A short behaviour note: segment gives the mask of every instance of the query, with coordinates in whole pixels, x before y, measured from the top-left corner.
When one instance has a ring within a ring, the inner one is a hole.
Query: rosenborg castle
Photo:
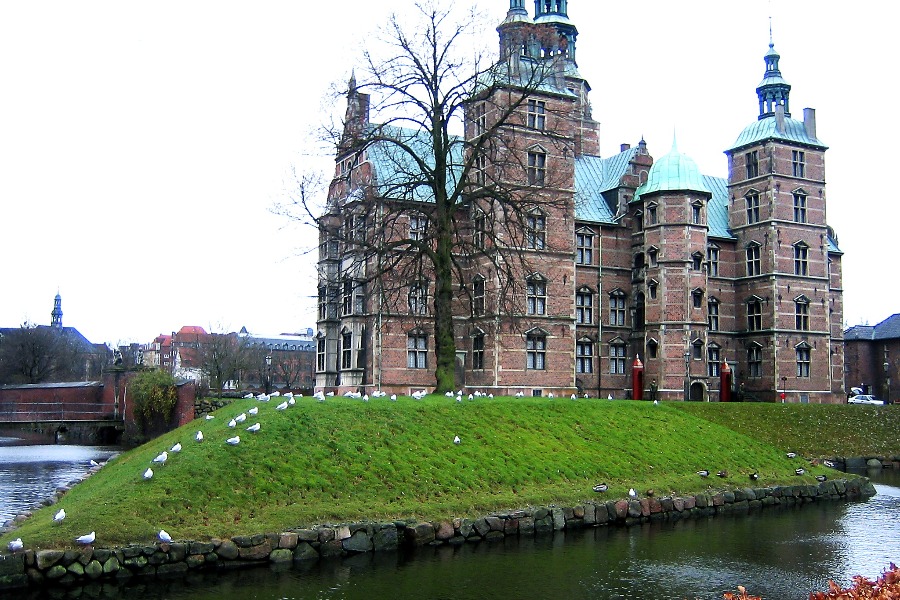
[[[463,290],[453,314],[457,387],[483,393],[659,399],[833,402],[844,399],[841,250],[826,220],[825,145],[817,136],[815,110],[790,107],[790,86],[779,69],[780,57],[771,43],[760,64],[762,78],[751,101],[752,81],[747,84],[747,102],[735,103],[749,123],[726,149],[728,178],[700,174],[695,162],[675,148],[654,160],[643,141],[611,156],[599,156],[599,123],[592,118],[588,82],[579,73],[576,60],[577,26],[568,18],[568,0],[536,0],[532,17],[521,0],[511,0],[507,18],[497,27],[505,85],[490,87],[493,97],[472,99],[465,129],[466,142],[480,135],[491,109],[524,88],[515,75],[552,60],[555,76],[530,89],[508,123],[497,130],[518,157],[518,189],[538,188],[545,199],[522,220],[521,254],[527,255],[529,268],[521,272],[520,296],[510,305],[499,300],[499,274],[479,233],[491,217],[471,206],[460,206],[456,219],[467,224],[476,243],[466,245],[467,270],[454,272],[454,289]],[[352,259],[354,243],[320,228],[316,377],[317,389],[402,392],[435,388],[434,335],[428,274],[407,281],[390,272],[371,277]],[[331,222],[343,222],[344,232],[372,225],[375,207],[366,203],[400,166],[374,145],[363,148],[339,145],[326,213]],[[408,212],[391,233],[415,240],[428,236],[429,202],[424,198],[402,204]],[[370,97],[350,81],[345,128],[369,128]],[[555,34],[535,37],[536,30]]]

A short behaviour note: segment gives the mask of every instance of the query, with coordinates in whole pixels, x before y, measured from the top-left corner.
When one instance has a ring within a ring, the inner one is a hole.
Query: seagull
[[[202,442],[203,438],[203,434],[202,431],[197,431],[195,438],[196,441],[198,442]]]
[[[182,446],[180,442],[172,446],[170,450],[171,452],[176,453],[180,452],[182,450]]]
[[[160,465],[164,465],[168,458],[168,452],[164,451],[158,455],[154,458],[152,462],[153,462]]]
[[[332,391],[330,391],[325,394],[325,395],[329,397],[332,397],[336,394]]]
[[[292,396],[288,401],[288,404],[291,406],[295,405],[296,401]]]
[[[237,423],[235,419],[231,419],[228,424],[229,429],[230,428],[235,428]]]
[[[143,474],[143,478],[146,480],[150,480],[153,476],[154,474],[152,468],[147,468],[147,469]]]
[[[168,543],[172,541],[172,539],[169,533],[164,530],[161,529],[158,534],[158,536],[159,540],[165,543]]]
[[[390,397],[390,400],[396,402],[397,400],[397,396],[396,394],[392,394]]]
[[[66,513],[64,509],[61,509],[54,515],[53,520],[55,523],[59,523],[63,521],[66,517]]]
[[[795,474],[799,476],[801,476],[805,474],[806,473],[805,469],[801,468],[799,468],[795,470]]]
[[[100,464],[94,460],[92,458],[89,462],[89,465],[92,467],[100,467]]]
[[[239,436],[234,436],[236,437],[228,438],[226,441],[227,444],[232,445],[234,446],[239,444],[240,440]]]
[[[555,396],[551,391],[548,395],[548,398],[552,399],[556,397]]]
[[[250,415],[254,415],[254,416],[258,414],[258,407],[254,407],[250,409],[249,408],[248,412]]]
[[[792,459],[797,457],[797,454],[793,452],[788,452],[786,455],[787,458]]]
[[[834,462],[828,460],[824,460],[826,461],[823,461],[824,466],[831,468],[835,468],[835,466],[836,466]]]
[[[243,399],[249,399],[254,398],[254,394],[251,392],[252,393],[248,393],[243,396]]]
[[[572,394],[570,398],[572,399],[570,400],[576,400],[577,398],[576,394]]]
[[[454,395],[452,391],[447,391],[446,393],[445,391],[445,396],[449,398],[452,398]]]
[[[93,530],[91,533],[80,536],[74,539],[78,544],[88,545],[92,544],[95,540],[95,533]]]
[[[260,394],[255,398],[258,400],[263,402],[267,402],[270,400],[270,396],[266,394]]]
[[[8,550],[12,552],[16,552],[23,549],[24,546],[21,538],[16,538],[18,539],[13,540],[8,543]]]
[[[604,483],[600,484],[598,484],[593,486],[593,491],[598,493],[602,493],[608,491],[608,485]]]
[[[293,398],[294,397],[293,393],[289,391],[282,396],[289,399],[289,400]]]
[[[364,402],[368,402],[369,400],[369,396],[368,394],[364,394],[362,398],[362,399]]]
[[[246,428],[246,430],[254,433],[259,431],[260,427],[260,423],[256,423]]]
[[[701,477],[708,477],[710,473],[710,471],[706,469],[705,469],[700,470],[695,473]]]
[[[454,444],[459,445],[461,442],[461,440],[459,436],[458,435],[454,437],[453,442]]]
[[[285,401],[276,406],[276,410],[282,411],[286,409],[288,407],[288,403],[289,402]]]
[[[659,401],[658,400],[654,400],[653,403],[654,405],[658,405],[659,403]]]
[[[468,397],[469,400],[473,400],[474,399],[474,395],[473,394],[469,394]]]
[[[520,397],[518,398],[524,397],[524,393],[520,391],[515,394],[515,397]]]
[[[827,476],[823,475],[818,475],[815,477],[817,481],[821,482],[825,482],[827,480]]]
[[[276,390],[270,394],[270,396],[277,397],[281,395],[279,391]]]
[[[749,477],[751,480],[755,481],[759,479],[759,475],[758,472],[754,472],[750,474]]]
[[[208,414],[204,416],[205,420],[210,421],[208,420],[213,420],[215,417],[212,415]]]
[[[608,400],[612,400],[613,398],[611,392],[608,396]]]
[[[243,423],[247,418],[247,417],[246,413],[242,413],[233,419],[237,423]]]
[[[494,397],[492,393],[489,393],[488,396],[489,399],[493,399],[493,397]]]
[[[629,497],[634,498],[638,497],[636,491],[632,488],[630,489],[629,490]]]

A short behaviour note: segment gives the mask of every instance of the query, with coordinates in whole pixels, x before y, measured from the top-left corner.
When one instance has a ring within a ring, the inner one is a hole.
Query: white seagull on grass
[[[240,438],[239,436],[235,436],[226,440],[226,443],[234,446],[239,444],[240,442]]]
[[[234,420],[237,423],[243,423],[247,418],[247,417],[246,413],[241,413],[241,414],[235,417]]]
[[[13,540],[8,543],[8,550],[12,552],[16,552],[23,549],[24,546],[21,538],[16,538],[18,539]]]
[[[254,416],[258,414],[258,407],[254,407],[250,409],[249,408],[248,412],[250,415],[254,415]]]
[[[458,435],[454,437],[453,442],[454,444],[459,445],[461,442],[461,440],[459,436]]]
[[[54,515],[53,520],[55,523],[59,523],[63,521],[66,517],[66,513],[64,509],[61,509]]]
[[[235,428],[237,423],[235,419],[231,419],[228,424],[229,429],[230,428]]]
[[[170,534],[166,532],[167,531],[161,529],[158,534],[158,536],[159,540],[165,543],[168,543],[172,541]]]
[[[276,406],[276,410],[282,411],[286,409],[288,407],[288,403],[289,402],[285,401]]]
[[[260,423],[256,423],[246,428],[247,431],[252,432],[254,433],[259,431],[260,429]]]
[[[205,420],[210,421],[208,420],[213,420],[215,417],[212,415],[208,414],[204,416]]]
[[[143,478],[146,480],[151,480],[154,474],[152,469],[148,467],[144,473],[143,474]]]
[[[198,442],[202,442],[204,437],[202,431],[200,431],[198,430],[195,436],[195,440]]]
[[[85,545],[91,545],[95,540],[95,533],[93,530],[91,533],[80,536],[74,539],[77,543]]]
[[[154,458],[152,462],[153,462],[160,465],[164,465],[168,458],[168,452],[164,451],[158,455]]]
[[[180,452],[182,450],[182,446],[180,442],[172,446],[170,450],[171,452],[176,453]]]

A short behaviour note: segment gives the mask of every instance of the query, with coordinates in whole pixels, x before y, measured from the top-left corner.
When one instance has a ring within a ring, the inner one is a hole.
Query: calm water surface
[[[877,576],[891,561],[900,562],[900,473],[888,470],[870,473],[879,494],[863,502],[838,502],[770,510],[743,515],[659,523],[630,528],[606,527],[528,539],[391,553],[369,554],[282,568],[262,568],[223,573],[193,575],[186,580],[94,584],[63,595],[40,592],[20,594],[21,599],[50,597],[133,598],[192,600],[220,598],[321,600],[498,599],[558,598],[563,599],[719,599],[740,584],[768,600],[807,599],[810,591],[826,589],[830,578],[847,585],[853,575]],[[22,502],[17,494],[36,483],[21,482],[10,485],[9,476],[46,480],[48,488],[31,494],[38,499],[85,470],[89,460],[107,457],[115,449],[68,446],[0,447],[0,507]]]

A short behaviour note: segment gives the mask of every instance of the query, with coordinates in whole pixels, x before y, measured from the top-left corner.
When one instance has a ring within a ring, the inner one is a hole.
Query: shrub
[[[177,392],[174,379],[170,374],[160,370],[141,372],[128,383],[134,405],[134,418],[145,434],[152,431],[165,430],[171,419],[177,400]]]

